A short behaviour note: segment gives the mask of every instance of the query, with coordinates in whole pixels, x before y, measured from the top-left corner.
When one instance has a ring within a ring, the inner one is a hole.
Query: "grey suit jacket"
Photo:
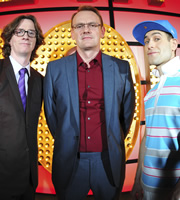
[[[32,68],[31,69],[31,75],[28,81],[28,93],[27,100],[26,113],[24,112],[22,103],[17,83],[13,69],[9,58],[5,58],[7,59],[0,60],[0,194],[4,193],[11,194],[17,194],[24,191],[29,183],[29,178],[31,178],[33,185],[34,189],[36,188],[38,183],[37,164],[38,164],[37,155],[38,151],[37,146],[37,130],[38,120],[41,108],[42,102],[42,89],[43,79],[41,75]]]
[[[77,155],[79,145],[80,131],[79,102],[76,53],[72,55],[52,62],[48,64],[46,75],[44,81],[44,97],[46,118],[51,132],[55,139],[55,143],[53,161],[52,178],[56,189],[60,188],[65,189],[68,185],[74,170],[75,165],[74,165]],[[105,114],[107,135],[108,147],[111,168],[115,185],[118,186],[123,184],[125,173],[125,156],[124,139],[129,129],[133,115],[135,98],[134,93],[134,89],[130,70],[129,63],[104,54],[102,54],[103,79],[104,87]]]

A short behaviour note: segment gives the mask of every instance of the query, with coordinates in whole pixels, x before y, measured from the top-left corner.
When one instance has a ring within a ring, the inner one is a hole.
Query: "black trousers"
[[[35,191],[31,183],[29,183],[29,184],[26,191],[23,193],[22,194],[14,195],[10,193],[4,195],[2,196],[4,197],[0,196],[0,199],[5,200],[35,200]]]

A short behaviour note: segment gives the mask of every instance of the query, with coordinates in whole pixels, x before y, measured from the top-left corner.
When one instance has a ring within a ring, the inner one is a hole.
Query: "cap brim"
[[[170,33],[168,32],[170,31],[163,26],[157,22],[153,21],[145,21],[143,22],[142,22],[136,25],[134,29],[133,30],[133,34],[136,40],[142,44],[143,46],[144,44],[144,38],[147,32],[151,31],[152,30],[158,30],[166,32]]]

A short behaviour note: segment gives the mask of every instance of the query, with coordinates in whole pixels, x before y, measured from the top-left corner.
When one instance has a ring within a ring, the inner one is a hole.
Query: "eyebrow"
[[[157,34],[162,35],[160,32],[154,32],[150,35],[152,36]],[[145,34],[144,39],[145,39],[149,36],[147,36]]]
[[[99,22],[94,22],[93,21],[86,23],[80,22],[76,23],[79,25],[80,24],[91,24],[94,23],[92,24],[96,23],[95,24]]]

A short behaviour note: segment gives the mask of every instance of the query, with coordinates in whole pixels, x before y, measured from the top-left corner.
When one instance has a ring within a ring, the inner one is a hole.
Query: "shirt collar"
[[[180,70],[180,63],[179,56],[177,56],[175,57],[168,62],[162,66],[162,70],[163,74],[167,74],[171,75],[175,73]]]
[[[179,70],[180,72],[180,61],[179,56],[178,56],[174,57],[174,58],[170,60],[162,66],[162,71],[164,75],[170,75],[170,76],[178,72]],[[155,69],[151,72],[157,77],[160,77],[159,72],[157,69]]]
[[[22,68],[26,68],[28,70],[28,74],[30,77],[30,63],[28,63],[28,65],[24,67],[22,66],[10,55],[9,58],[13,67],[14,73],[17,74],[18,74],[20,69]]]
[[[95,58],[89,62],[95,61],[93,62],[98,62],[100,67],[101,65],[102,67],[102,58],[101,60],[102,55],[101,51],[99,51]],[[83,64],[85,63],[77,51],[76,56],[77,54],[77,66],[79,67]]]

